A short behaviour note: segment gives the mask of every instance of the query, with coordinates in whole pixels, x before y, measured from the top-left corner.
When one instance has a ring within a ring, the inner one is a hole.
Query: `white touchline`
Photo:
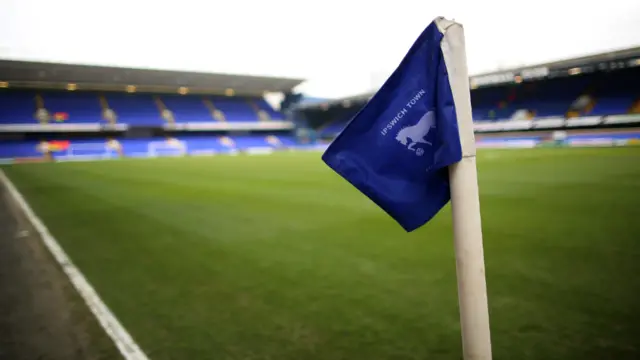
[[[75,288],[81,296],[104,330],[111,338],[126,360],[148,360],[147,357],[130,335],[102,300],[81,272],[73,263],[43,223],[33,211],[26,201],[3,171],[0,168],[0,180],[38,233],[45,245],[66,274]]]

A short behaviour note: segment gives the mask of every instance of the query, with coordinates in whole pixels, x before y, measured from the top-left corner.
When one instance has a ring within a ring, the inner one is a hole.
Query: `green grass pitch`
[[[365,197],[321,163],[320,153],[283,153],[270,156],[215,157],[17,165],[4,169],[104,300],[152,359],[257,359],[292,360],[461,359],[461,350],[450,208],[445,208],[432,222],[409,235]],[[484,150],[479,153],[479,175],[494,359],[640,359],[640,148],[579,149]]]

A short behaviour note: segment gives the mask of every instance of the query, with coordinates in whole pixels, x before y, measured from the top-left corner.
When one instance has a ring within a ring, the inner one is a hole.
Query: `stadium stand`
[[[343,113],[344,114],[339,114],[332,120],[326,123],[319,128],[319,132],[320,136],[335,136],[341,132],[341,131],[348,123],[357,113],[360,108],[350,108]]]
[[[592,92],[594,106],[587,115],[606,115],[632,113],[634,107],[634,102],[640,98],[640,87],[637,82],[640,77],[640,68],[635,68],[629,71],[612,73],[606,77],[600,76]]]
[[[0,143],[0,158],[33,158],[42,157],[42,153],[38,147],[39,142],[31,140],[32,141],[12,140],[5,140]]]
[[[195,155],[265,151],[296,147],[313,147],[317,136],[326,141],[333,139],[370,98],[371,93],[329,101],[321,99],[309,101],[291,91],[302,80],[262,78],[222,75],[157,72],[143,70],[90,67],[5,61],[0,60],[0,80],[10,88],[0,89],[0,159],[67,159]],[[558,137],[570,144],[607,144],[640,140],[640,106],[640,48],[470,77],[471,95],[476,133],[491,135],[478,137],[480,146],[504,145],[518,147],[557,143]],[[262,95],[267,90],[279,90],[286,95],[282,103],[290,118],[270,105]],[[100,86],[95,88],[81,83],[80,79]],[[235,84],[246,84],[244,89],[231,89]],[[38,88],[44,81],[46,89]]]
[[[574,100],[576,100],[587,87],[588,81],[585,77],[580,78],[556,79],[519,85],[512,85],[507,87],[483,88],[472,91],[472,99],[474,120],[478,121],[497,120],[518,120],[531,119],[535,117],[541,118],[555,116],[565,116]],[[525,116],[517,116],[522,113]]]
[[[11,140],[0,142],[0,158],[39,158],[48,152],[54,159],[91,158],[113,158],[121,155],[127,157],[142,157],[188,155],[199,155],[234,152],[239,152],[254,148],[274,150],[296,146],[297,142],[293,136],[287,135],[248,135],[231,137],[227,136],[190,134],[183,134],[176,136],[143,138],[135,139],[82,138],[78,139],[41,141],[35,140],[19,141]]]
[[[80,123],[99,123],[103,121],[100,100],[97,94],[90,92],[86,93],[71,91],[47,91],[37,93],[42,99],[42,104],[51,117],[51,122]]]
[[[231,97],[227,98],[219,97],[211,97],[210,99],[214,106],[223,113],[227,121],[258,121],[258,115],[254,108],[252,108],[247,98],[243,98]]]
[[[263,95],[267,90],[290,94],[302,80],[294,79],[157,71],[23,62],[0,60],[0,78],[4,87],[0,89],[0,160],[10,161],[100,159],[124,156],[133,157],[199,155],[222,153],[269,151],[298,146],[294,123],[266,101]]]
[[[141,125],[158,126],[162,124],[163,120],[160,112],[156,106],[153,96],[149,94],[139,94],[117,93],[116,92],[105,94],[106,100],[110,107],[115,112],[118,117],[118,122],[125,123],[131,125]]]
[[[527,131],[554,131],[568,129],[604,129],[614,127],[631,127],[640,125],[640,101],[640,47],[615,52],[595,55],[534,66],[475,76],[470,78],[472,108],[476,133]],[[298,116],[304,116],[325,140],[330,140],[338,134],[354,114],[366,104],[372,93],[353,97],[301,105],[297,107]]]
[[[489,120],[524,119],[516,116],[522,109],[528,116],[524,118],[567,117],[588,116],[592,115],[599,116],[626,114],[632,109],[634,101],[638,96],[638,83],[640,72],[640,68],[632,68],[624,71],[579,76],[528,83],[520,85],[516,84],[506,87],[479,89],[472,92],[472,101],[474,105],[474,119],[478,121]]]
[[[169,110],[172,111],[176,122],[201,122],[216,121],[212,113],[207,107],[205,103],[206,99],[198,96],[191,96],[175,95],[162,95],[161,99]]]
[[[260,110],[265,111],[269,118],[273,120],[284,120],[284,116],[281,112],[277,111],[263,99],[262,98],[258,98],[254,100],[257,106]]]

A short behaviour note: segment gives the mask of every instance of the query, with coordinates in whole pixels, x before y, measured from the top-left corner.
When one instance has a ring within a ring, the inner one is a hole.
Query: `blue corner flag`
[[[448,166],[462,160],[462,150],[455,106],[447,67],[441,45],[444,36],[435,19],[420,35],[398,67],[380,89],[327,149],[322,158],[326,164],[368,197],[392,217],[408,232],[415,230],[430,220],[450,201]]]

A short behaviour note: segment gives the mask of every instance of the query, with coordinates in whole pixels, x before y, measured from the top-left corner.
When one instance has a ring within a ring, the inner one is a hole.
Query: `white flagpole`
[[[445,34],[441,46],[443,52],[455,104],[463,156],[461,161],[449,167],[450,185],[453,221],[460,317],[464,360],[490,360],[492,357],[485,272],[476,163],[476,151],[472,117],[468,73],[466,59],[464,32],[460,24],[439,17],[436,22],[440,31]]]

